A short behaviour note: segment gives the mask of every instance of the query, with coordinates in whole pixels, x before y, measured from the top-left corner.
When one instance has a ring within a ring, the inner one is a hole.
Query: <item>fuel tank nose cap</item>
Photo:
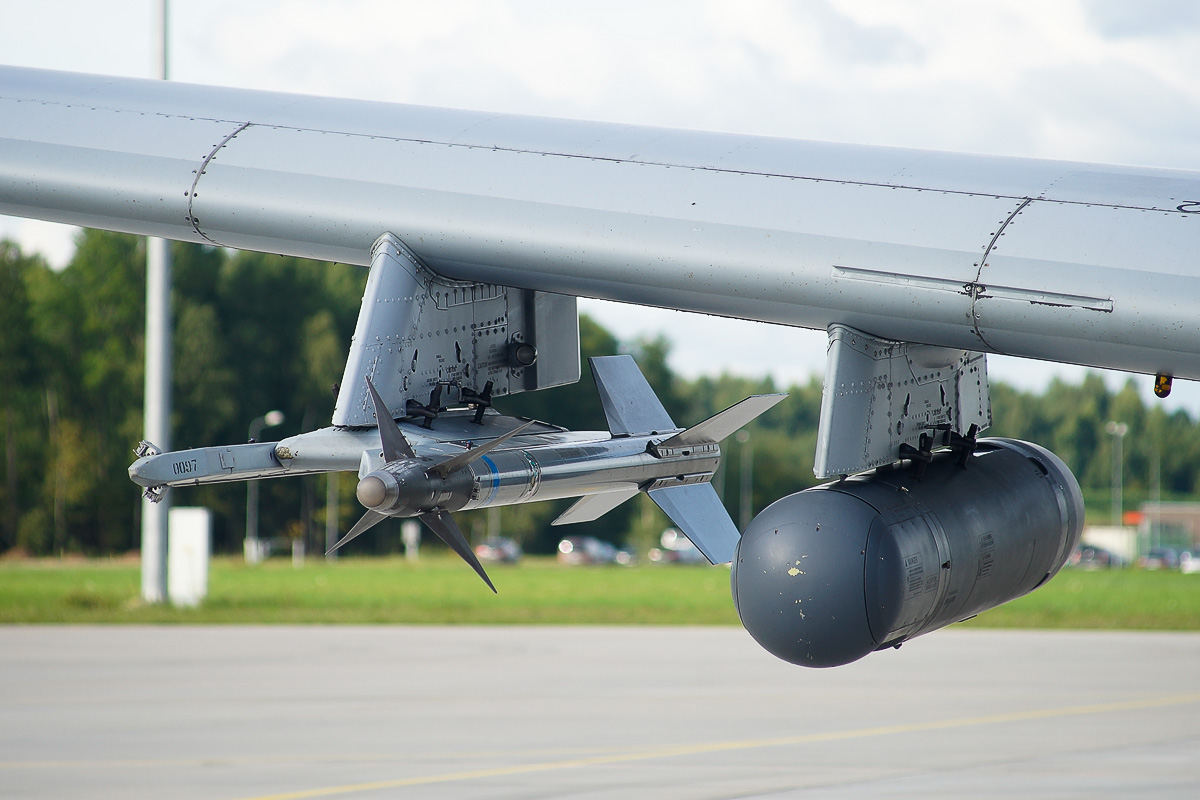
[[[825,489],[797,493],[775,502],[752,521],[740,539],[730,579],[737,613],[744,627],[761,646],[787,662],[808,667],[830,667],[850,663],[873,651],[877,646],[870,633],[865,606],[864,554],[869,531],[877,511],[859,499]]]

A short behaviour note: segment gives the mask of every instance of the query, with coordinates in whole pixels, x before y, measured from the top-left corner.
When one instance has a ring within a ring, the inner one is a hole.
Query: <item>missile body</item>
[[[632,492],[709,482],[719,463],[721,453],[717,444],[700,445],[675,453],[655,456],[653,447],[667,436],[640,436],[518,446],[493,451],[444,477],[431,470],[432,460],[420,458],[399,460],[369,473],[359,482],[358,499],[368,509],[391,516],[416,516],[436,508],[453,511],[615,492]]]
[[[416,517],[455,550],[495,590],[450,514],[455,511],[573,497],[581,498],[554,521],[556,525],[594,520],[641,492],[646,492],[712,564],[730,562],[740,535],[710,483],[721,459],[719,442],[782,400],[783,394],[752,396],[685,430],[675,425],[629,356],[592,357],[591,366],[610,428],[607,432],[572,432],[552,425],[468,409],[438,410],[435,425],[395,421],[369,375],[365,379],[377,423],[374,429],[335,427],[298,435],[277,443],[214,447],[163,453],[144,441],[128,474],[156,500],[170,487],[357,469],[360,480],[355,494],[367,512],[331,549],[337,549],[388,517]]]
[[[360,499],[366,507],[391,516],[415,516],[433,508],[454,511],[588,495],[708,482],[719,464],[720,452],[718,444],[699,445],[655,456],[650,447],[672,435],[613,437],[607,432],[570,432],[548,426],[518,437],[444,477],[425,474],[433,464],[487,439],[442,440],[416,424],[401,424],[401,429],[414,444],[416,458],[399,460],[373,469],[359,470],[373,455],[365,445],[376,433],[329,428],[271,443],[199,448],[144,456],[130,466],[130,479],[144,487],[174,487],[323,472],[360,470],[365,485],[383,484],[386,499],[377,499],[364,488]],[[488,415],[487,438],[512,430],[524,422],[518,418]],[[468,413],[463,413],[463,426],[455,425],[450,413],[442,415],[439,425],[451,434],[471,432]]]

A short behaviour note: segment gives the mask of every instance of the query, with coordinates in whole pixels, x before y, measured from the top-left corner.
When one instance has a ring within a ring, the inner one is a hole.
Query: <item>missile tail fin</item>
[[[583,496],[551,523],[554,526],[584,522],[589,522],[599,518],[639,493],[638,488],[634,487],[627,490],[608,492]]]
[[[720,412],[704,421],[661,442],[658,446],[665,449],[721,441],[765,412],[787,397],[787,393],[772,394],[751,396]]]
[[[674,486],[649,490],[649,496],[712,564],[729,563],[741,536],[713,487],[708,482],[683,486]]]

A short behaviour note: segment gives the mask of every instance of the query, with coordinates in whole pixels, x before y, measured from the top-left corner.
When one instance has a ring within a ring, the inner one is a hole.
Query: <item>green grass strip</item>
[[[467,567],[453,558],[432,556],[412,565],[400,558],[322,560],[310,559],[299,570],[281,558],[251,567],[234,558],[215,558],[210,565],[209,596],[201,607],[192,609],[144,605],[139,599],[139,569],[136,562],[35,560],[0,563],[0,623],[223,624],[565,624],[734,625],[738,622],[730,598],[728,569],[696,566],[562,567],[549,558],[527,557],[520,565],[488,565],[500,595],[493,595]],[[1065,571],[1040,590],[966,622],[975,627],[1113,629],[1200,630],[1200,575],[1121,570],[1100,572]]]

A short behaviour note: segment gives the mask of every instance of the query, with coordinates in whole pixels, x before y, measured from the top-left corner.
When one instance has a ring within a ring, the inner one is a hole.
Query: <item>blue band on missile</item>
[[[486,454],[480,458],[488,467],[492,482],[490,492],[481,505],[486,506],[490,504],[494,499],[497,493],[500,483],[499,471],[493,461]]]

